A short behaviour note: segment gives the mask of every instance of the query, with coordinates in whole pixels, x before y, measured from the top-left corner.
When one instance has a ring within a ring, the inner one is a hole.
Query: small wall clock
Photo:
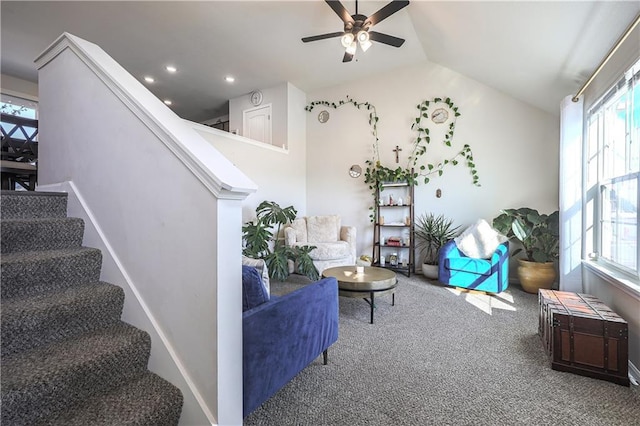
[[[324,110],[318,114],[318,121],[321,123],[326,123],[329,119],[330,115],[328,111]]]
[[[448,119],[449,115],[448,111],[446,109],[442,108],[438,108],[432,113],[431,118],[434,123],[439,124],[444,122]]]
[[[263,98],[263,95],[261,91],[257,90],[251,93],[250,96],[251,103],[255,106],[259,106],[262,102]]]
[[[358,165],[352,165],[350,169],[349,168],[349,173],[350,177],[355,178],[359,177],[360,176],[362,172],[362,168]]]

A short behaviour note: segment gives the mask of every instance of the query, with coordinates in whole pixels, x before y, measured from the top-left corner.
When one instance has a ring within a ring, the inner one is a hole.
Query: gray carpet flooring
[[[245,419],[245,425],[349,425],[640,425],[640,391],[638,386],[625,387],[608,382],[552,370],[537,333],[538,309],[537,296],[525,293],[517,285],[496,296],[476,295],[459,292],[425,280],[422,276],[400,277],[395,306],[391,306],[391,296],[385,296],[376,301],[375,324],[369,324],[369,308],[364,300],[340,297],[340,338],[329,350],[329,364],[324,366],[321,357],[311,364],[275,395]],[[272,283],[273,294],[284,294],[306,284],[306,277],[292,276],[286,283]]]
[[[0,191],[0,286],[1,290],[0,305],[0,421],[2,425],[21,426],[51,425],[70,426],[108,425],[165,426],[178,425],[184,397],[179,389],[147,369],[151,345],[150,334],[121,321],[125,293],[120,287],[99,281],[102,255],[99,250],[82,246],[84,223],[81,219],[66,217],[67,195],[21,191]]]

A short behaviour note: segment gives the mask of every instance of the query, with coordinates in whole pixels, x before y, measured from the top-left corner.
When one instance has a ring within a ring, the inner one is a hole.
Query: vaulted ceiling
[[[365,53],[358,51],[354,61],[342,64],[343,49],[338,38],[302,44],[301,37],[343,30],[342,22],[324,1],[223,1],[179,2],[163,1],[65,2],[3,1],[1,7],[1,73],[37,82],[34,58],[63,32],[68,32],[99,45],[141,82],[146,74],[156,78],[153,84],[144,83],[159,98],[173,100],[172,108],[182,117],[197,121],[214,117],[224,111],[228,99],[246,94],[255,89],[271,87],[287,81],[305,91],[309,91],[428,61],[437,63],[553,114],[558,114],[560,100],[580,87],[640,11],[640,1],[468,1],[412,1],[409,6],[376,25],[375,30],[406,39],[401,49],[376,43]],[[386,1],[359,1],[359,13],[369,15],[386,5]],[[355,1],[342,1],[350,13],[355,13]],[[163,68],[168,64],[176,65],[178,72],[169,75]],[[233,75],[237,80],[231,84],[224,81],[225,75]]]

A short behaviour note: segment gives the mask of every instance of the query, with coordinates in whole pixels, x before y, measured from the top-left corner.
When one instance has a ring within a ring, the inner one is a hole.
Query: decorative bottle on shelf
[[[404,205],[403,204],[403,200],[400,196],[397,201],[397,205],[400,206]]]
[[[409,246],[410,244],[410,231],[407,229],[406,228],[403,232],[403,245],[405,246]]]
[[[385,258],[386,257],[382,256],[380,258],[380,265],[384,267],[385,265]]]

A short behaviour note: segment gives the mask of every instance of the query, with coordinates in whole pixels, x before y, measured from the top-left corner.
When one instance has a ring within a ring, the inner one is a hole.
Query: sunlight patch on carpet
[[[477,292],[471,292],[458,290],[457,288],[445,288],[450,292],[458,296],[464,295],[467,302],[491,316],[493,309],[499,309],[511,311],[516,311],[515,305],[513,307],[514,299],[510,294],[504,292],[497,294],[485,294]]]

